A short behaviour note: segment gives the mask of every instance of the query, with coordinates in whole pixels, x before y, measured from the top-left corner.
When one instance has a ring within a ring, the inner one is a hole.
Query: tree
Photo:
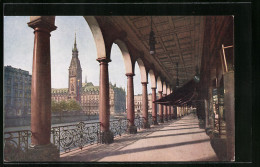
[[[78,111],[82,110],[81,106],[80,105],[77,101],[73,100],[69,100],[68,103],[68,110],[71,111]]]
[[[59,112],[60,111],[60,107],[58,103],[59,102],[57,102],[53,100],[52,99],[51,106],[51,111],[54,112]]]
[[[82,110],[81,106],[80,105],[77,101],[73,100],[71,100],[67,101],[67,102],[63,100],[64,101],[57,102],[52,100],[51,108],[52,112],[59,112],[61,114],[65,111],[78,111]]]

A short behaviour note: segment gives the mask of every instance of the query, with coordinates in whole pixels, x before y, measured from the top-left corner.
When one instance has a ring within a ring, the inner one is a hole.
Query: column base
[[[147,122],[143,122],[142,128],[145,129],[149,129],[150,128],[150,124]]]
[[[29,146],[28,153],[28,161],[59,161],[60,155],[58,148],[54,144],[50,143],[50,144],[45,145]]]
[[[132,134],[136,134],[137,132],[137,127],[134,125],[130,125],[127,129],[127,133]]]
[[[101,143],[104,144],[110,144],[114,142],[114,135],[110,130],[108,131],[101,132]]]
[[[155,125],[159,125],[157,121],[153,121],[152,124]]]
[[[159,122],[161,123],[164,123],[163,117],[162,119],[161,117]]]

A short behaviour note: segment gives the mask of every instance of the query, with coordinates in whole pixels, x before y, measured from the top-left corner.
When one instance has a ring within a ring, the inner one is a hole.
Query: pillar
[[[172,118],[172,113],[171,106],[168,106],[168,112],[169,114],[168,119],[171,120]]]
[[[173,106],[173,119],[177,119],[177,107],[175,106]]]
[[[50,51],[50,32],[55,30],[57,28],[54,24],[55,17],[39,16],[31,16],[28,26],[34,29],[34,39],[33,62],[32,72],[31,93],[31,134],[32,132],[31,140],[31,144],[28,151],[29,156],[27,157],[29,161],[55,161],[59,159],[59,151],[57,147],[50,142],[51,132],[51,74]]]
[[[164,122],[163,115],[163,105],[161,104],[159,104],[159,111],[160,123],[163,123]],[[159,99],[163,98],[162,97],[162,91],[158,91],[159,95]]]
[[[168,121],[168,116],[167,105],[164,105],[164,111],[165,119],[164,117],[165,121]],[[163,94],[163,97],[167,96],[165,95],[167,94]]]
[[[144,129],[149,128],[150,128],[150,127],[148,119],[148,104],[147,89],[147,82],[142,82],[142,107],[143,123],[143,127]]]
[[[108,66],[108,62],[109,64],[110,60],[104,58],[100,58],[96,60],[100,63],[100,71],[99,90],[99,116],[101,135],[101,143],[109,144],[113,142],[113,133],[109,130],[110,120],[109,100],[109,83]]]
[[[152,103],[152,113],[153,121],[153,125],[158,125],[157,118],[157,104],[156,103]],[[156,99],[156,88],[152,88],[152,101],[155,101]]]
[[[128,125],[127,132],[131,134],[133,134],[137,133],[137,128],[134,123],[135,118],[134,107],[134,89],[133,78],[134,74],[130,73],[128,73],[126,74],[127,78],[127,115]]]
[[[209,127],[209,118],[208,107],[208,103],[206,99],[204,99],[205,111],[205,129],[207,130]]]
[[[227,159],[229,160],[233,160],[235,159],[234,155],[235,157],[235,113],[234,106],[235,108],[234,97],[234,72],[232,71],[224,74],[224,98],[225,116],[226,126],[227,144]]]

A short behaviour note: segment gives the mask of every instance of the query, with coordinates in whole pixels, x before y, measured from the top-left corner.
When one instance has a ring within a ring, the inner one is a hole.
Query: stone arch
[[[141,82],[148,82],[147,79],[147,74],[146,69],[142,60],[140,59],[142,58],[139,58],[135,61],[137,62],[140,69],[141,77]]]
[[[102,33],[102,32],[98,23],[95,17],[93,16],[83,16],[88,24],[91,30],[94,37],[95,42],[97,51],[97,59],[107,58],[106,57],[106,51],[104,39]]]
[[[156,80],[154,72],[151,68],[149,71],[149,72],[151,83],[151,88],[156,88]]]
[[[86,21],[88,24],[91,30],[94,37],[95,42],[97,51],[97,58],[106,58],[106,53],[105,44],[101,29],[95,17],[93,16],[83,16]],[[30,20],[35,20],[39,18],[40,18],[49,23],[54,25],[56,16],[30,16]]]
[[[169,84],[167,87],[167,94],[168,96],[171,92]]]
[[[113,42],[116,44],[117,44],[121,51],[123,57],[125,68],[126,75],[128,73],[133,73],[132,63],[129,51],[125,43],[121,40],[118,39]]]
[[[167,94],[167,86],[165,80],[163,83],[163,94]]]
[[[162,91],[163,90],[163,86],[160,76],[158,76],[157,81],[157,87],[158,91]]]

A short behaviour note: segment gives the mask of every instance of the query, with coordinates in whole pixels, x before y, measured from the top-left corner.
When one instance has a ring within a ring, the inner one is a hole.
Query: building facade
[[[28,73],[30,72],[20,69],[14,68],[11,66],[5,66],[4,69],[4,107],[3,105],[6,118],[7,117],[24,116],[30,115],[31,105],[31,80],[32,76]]]
[[[78,52],[76,40],[76,34],[75,37],[74,47],[72,50],[72,57],[71,62],[69,67],[68,86],[68,88],[54,89],[52,89],[52,100],[59,102],[63,100],[66,101],[72,99],[78,101],[82,108],[83,112],[89,115],[98,115],[99,111],[99,86],[95,86],[92,82],[87,82],[87,81],[86,77],[84,84],[82,81],[82,70],[78,56]],[[117,87],[115,84],[109,83],[110,111],[111,114],[125,112],[126,110],[125,105],[126,107],[126,93],[124,89],[122,88]]]
[[[137,94],[139,95],[135,95],[134,98],[134,109],[136,114],[142,114],[142,94]],[[152,113],[152,94],[150,94],[152,93],[148,94],[148,113]],[[157,98],[158,100],[158,96],[157,94]]]

